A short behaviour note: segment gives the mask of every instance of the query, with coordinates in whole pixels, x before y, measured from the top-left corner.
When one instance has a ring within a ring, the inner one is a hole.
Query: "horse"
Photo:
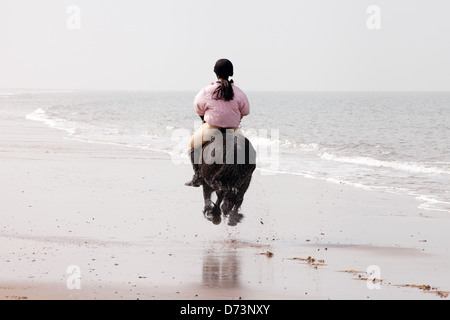
[[[200,174],[203,178],[204,216],[215,225],[219,225],[222,220],[222,216],[228,219],[228,226],[235,226],[240,223],[244,216],[238,212],[244,200],[244,196],[250,185],[253,173],[256,168],[256,152],[251,143],[247,138],[239,134],[235,134],[234,130],[230,129],[218,129],[209,142],[206,142],[201,149],[202,155],[199,167]],[[211,198],[214,192],[218,198],[214,203]]]

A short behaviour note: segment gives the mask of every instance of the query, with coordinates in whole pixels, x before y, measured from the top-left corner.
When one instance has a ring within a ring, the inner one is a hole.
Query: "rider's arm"
[[[242,92],[242,96],[239,101],[239,108],[241,115],[241,119],[245,116],[249,115],[250,113],[250,105],[247,96],[243,93]]]
[[[194,108],[197,114],[202,117],[203,116],[204,116],[206,109],[205,89],[202,89],[196,96],[194,102]]]

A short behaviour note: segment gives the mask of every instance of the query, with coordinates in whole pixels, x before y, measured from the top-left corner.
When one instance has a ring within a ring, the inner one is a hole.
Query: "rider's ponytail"
[[[223,78],[221,82],[220,86],[217,87],[213,93],[213,98],[217,100],[223,100],[228,101],[233,100],[234,96],[234,92],[232,86],[233,80],[228,80],[227,78]]]
[[[223,100],[228,101],[233,100],[234,96],[234,92],[232,86],[233,80],[229,80],[229,77],[233,76],[233,64],[229,60],[225,59],[221,59],[216,62],[214,69],[214,73],[215,72],[218,78],[222,79],[220,86],[217,87],[213,93],[213,98],[217,100]]]

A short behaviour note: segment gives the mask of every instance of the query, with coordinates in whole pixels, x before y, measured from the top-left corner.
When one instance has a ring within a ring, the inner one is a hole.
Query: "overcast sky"
[[[450,1],[444,0],[226,0],[0,0],[0,88],[148,90],[197,90],[214,80],[213,65],[218,58],[229,58],[235,65],[235,82],[246,90],[334,91],[387,90],[450,90]],[[380,29],[370,30],[367,24],[368,18],[373,24],[375,15],[366,11],[371,4],[380,8]]]

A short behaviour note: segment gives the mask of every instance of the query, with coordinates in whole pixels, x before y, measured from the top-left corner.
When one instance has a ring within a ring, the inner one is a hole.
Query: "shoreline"
[[[450,221],[444,214],[422,210],[411,197],[355,188],[351,186],[285,174],[265,175],[257,171],[242,206],[243,222],[234,228],[222,224],[215,227],[202,216],[203,202],[201,189],[187,188],[182,184],[192,175],[190,166],[175,166],[165,154],[119,146],[89,143],[68,139],[65,132],[47,127],[44,123],[28,120],[12,114],[2,114],[0,131],[3,138],[0,144],[0,190],[3,194],[0,236],[3,245],[0,249],[0,299],[154,299],[171,300],[260,299],[264,300],[329,299],[444,299],[450,290],[449,267],[450,250],[447,233]],[[78,265],[81,270],[81,290],[68,290],[67,266]],[[369,289],[367,268],[374,265],[381,269],[381,289]]]
[[[409,196],[415,200],[419,209],[448,214],[450,213],[450,209],[448,201],[444,201],[437,196],[430,194],[430,191],[426,192],[421,192],[405,187],[391,187],[387,185],[372,185],[357,181],[352,181],[347,178],[337,178],[322,176],[319,174],[291,171],[285,167],[283,168],[273,169],[262,167],[258,167],[262,175],[286,174],[299,176],[324,181],[328,183],[343,184],[358,188],[371,191],[384,192],[401,196],[405,195]],[[26,115],[26,119],[45,123],[48,127],[62,131],[68,135],[68,139],[85,143],[100,144],[132,148],[139,151],[148,151],[172,157],[173,161],[189,165],[188,157],[183,154],[178,154],[179,150],[175,152],[137,144],[121,142],[88,140],[87,138],[77,137],[75,133],[78,129],[72,126],[67,126],[60,123],[60,119],[55,119],[47,118],[46,113],[43,109],[39,108]],[[394,160],[393,161],[373,159],[369,157],[357,157],[353,156],[340,158],[342,157],[325,152],[320,158],[328,158],[336,160],[344,165],[348,162],[353,162],[364,163],[370,167],[391,168],[396,168],[401,167],[411,174],[427,172],[438,174],[449,174],[444,169],[428,168],[421,164]],[[317,147],[317,143],[312,143],[315,147]]]

